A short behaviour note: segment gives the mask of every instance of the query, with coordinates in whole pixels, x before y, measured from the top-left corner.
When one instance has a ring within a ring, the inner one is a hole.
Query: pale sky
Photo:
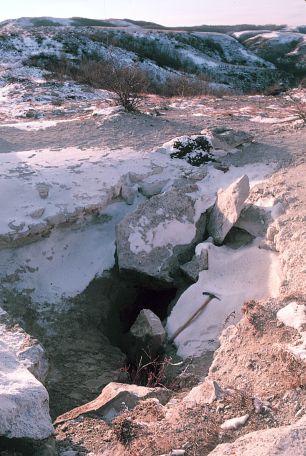
[[[240,23],[261,24],[271,23],[275,24],[306,25],[306,0],[300,0],[0,0],[0,20],[12,18],[37,16],[70,17],[75,16],[101,19],[114,18],[129,18],[133,19],[151,21],[170,26],[185,25],[216,24],[236,24]]]

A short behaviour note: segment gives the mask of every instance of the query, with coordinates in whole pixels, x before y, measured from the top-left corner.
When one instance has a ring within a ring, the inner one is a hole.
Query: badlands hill
[[[113,19],[103,21],[81,18],[64,19],[54,18],[21,18],[14,20],[8,20],[0,23],[0,49],[2,73],[0,78],[8,79],[24,77],[33,73],[35,68],[52,71],[66,60],[77,66],[81,60],[98,60],[111,58],[123,64],[128,65],[136,62],[147,75],[154,86],[158,87],[171,77],[183,74],[193,78],[199,77],[214,84],[219,84],[225,90],[237,89],[244,91],[264,90],[275,82],[292,83],[303,76],[306,70],[306,41],[305,28],[288,29],[284,26],[265,26],[261,28],[252,25],[230,26],[206,26],[175,29],[169,29],[152,23]]]

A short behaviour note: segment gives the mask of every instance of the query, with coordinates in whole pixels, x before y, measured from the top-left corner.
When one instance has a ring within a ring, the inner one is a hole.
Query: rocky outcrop
[[[235,442],[219,445],[210,454],[210,456],[226,456],[230,455],[249,456],[305,456],[306,438],[306,416],[305,416],[294,424],[287,426],[259,431],[252,432],[239,438]]]
[[[105,421],[110,422],[117,416],[127,409],[132,410],[139,401],[151,398],[157,398],[163,405],[167,403],[171,395],[170,391],[162,388],[149,388],[140,386],[117,383],[112,382],[107,385],[96,399],[86,404],[76,408],[60,416],[56,419],[55,424],[74,419],[81,415],[92,412],[98,413]]]
[[[250,189],[248,176],[244,175],[233,183],[225,190],[220,190],[217,195],[217,200],[209,216],[208,224],[207,226],[208,232],[213,238],[216,244],[222,244],[226,236],[232,227],[237,221],[245,201],[248,197]]]
[[[117,250],[118,262],[120,270],[135,271],[160,283],[164,282],[168,284],[174,282],[174,274],[178,269],[180,264],[184,263],[189,260],[194,246],[203,239],[206,227],[205,218],[202,214],[211,206],[211,197],[203,196],[199,193],[196,184],[167,192],[160,195],[154,196],[143,204],[135,211],[124,218],[117,227]]]
[[[0,405],[0,436],[15,438],[45,439],[52,434],[53,428],[49,414],[49,398],[46,389],[34,375],[41,379],[45,378],[47,367],[46,359],[42,347],[17,326],[12,326],[6,313],[1,310],[0,319]]]

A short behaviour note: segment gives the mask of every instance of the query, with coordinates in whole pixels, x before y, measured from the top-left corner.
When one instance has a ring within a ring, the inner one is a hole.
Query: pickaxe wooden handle
[[[212,299],[216,299],[221,300],[218,296],[213,293],[209,292],[205,292],[201,293],[204,295],[208,295],[208,297],[204,302],[181,327],[178,328],[173,335],[169,340],[170,343],[172,343],[178,335],[190,325],[203,311]]]

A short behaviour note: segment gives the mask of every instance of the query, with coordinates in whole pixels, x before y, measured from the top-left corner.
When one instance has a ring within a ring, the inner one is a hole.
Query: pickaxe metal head
[[[209,292],[204,292],[201,294],[209,296],[211,299],[216,299],[220,301],[221,300],[219,296],[218,297],[215,293]]]

